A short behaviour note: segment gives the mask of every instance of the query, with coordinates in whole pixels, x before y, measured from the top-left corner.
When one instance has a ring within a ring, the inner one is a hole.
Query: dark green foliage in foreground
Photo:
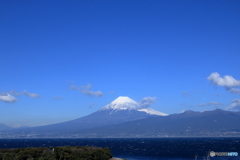
[[[46,148],[40,147],[42,148],[27,148],[7,149],[0,149],[0,160],[109,160],[112,156],[109,148],[86,147],[78,147],[80,146],[71,147],[66,147]]]

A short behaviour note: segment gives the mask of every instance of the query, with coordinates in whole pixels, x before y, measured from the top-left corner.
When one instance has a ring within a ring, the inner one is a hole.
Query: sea
[[[122,158],[129,160],[188,160],[193,159],[202,160],[207,158],[214,160],[240,160],[240,138],[228,137],[230,138],[217,138],[211,137],[213,138],[102,138],[86,139],[82,138],[76,139],[65,139],[61,138],[49,139],[0,139],[0,148],[17,148],[40,147],[46,147],[69,146],[87,146],[102,147],[106,147],[110,148],[113,157],[117,157]],[[211,157],[207,157],[211,151],[215,156]]]

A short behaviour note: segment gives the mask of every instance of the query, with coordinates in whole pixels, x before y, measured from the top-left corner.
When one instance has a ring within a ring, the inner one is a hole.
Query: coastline
[[[110,159],[108,160],[127,160],[125,159],[115,157],[113,157]]]

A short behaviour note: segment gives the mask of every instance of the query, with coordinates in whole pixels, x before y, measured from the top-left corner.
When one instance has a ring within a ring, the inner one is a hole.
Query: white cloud
[[[18,100],[13,96],[8,93],[3,93],[1,94],[0,95],[0,101],[7,102],[8,103],[12,103]]]
[[[0,94],[0,101],[9,102],[7,103],[12,103],[17,101],[17,99],[13,96],[11,95],[20,96],[25,95],[32,98],[36,98],[34,97],[40,98],[40,96],[38,94],[34,93],[30,93],[25,90],[19,93],[18,93],[13,90],[13,91],[8,92],[10,93],[4,93]]]
[[[35,93],[30,93],[25,90],[23,92],[24,95],[34,98],[40,98],[40,95],[39,95]]]
[[[14,91],[10,91],[10,94],[14,95],[19,96],[25,95],[32,98],[40,98],[40,95],[39,95],[35,93],[30,93],[25,90],[19,93],[18,93],[13,90]]]
[[[216,72],[213,73],[206,79],[210,80],[213,84],[225,87],[227,91],[229,91],[231,93],[240,94],[240,89],[234,88],[231,87],[240,87],[240,80],[237,80],[235,79],[231,76],[227,75],[223,77],[222,77]]]
[[[78,87],[75,85],[71,85],[70,89],[73,90],[77,90],[86,95],[93,97],[99,97],[103,96],[103,93],[100,91],[93,91],[89,90],[93,87],[92,86],[91,84],[87,84],[86,86],[82,86]]]
[[[22,93],[18,93],[13,90],[9,92],[11,93],[10,94],[17,96],[19,96],[24,95]]]
[[[240,112],[240,99],[236,99],[232,100],[231,106],[230,104],[227,108],[229,110],[239,110]]]
[[[239,87],[240,85],[240,80],[237,80],[232,77],[233,76],[227,75],[223,77],[221,77],[219,73],[215,72],[211,74],[207,79],[213,83],[213,84],[221,86],[228,88],[233,87]]]
[[[222,103],[218,102],[210,102],[207,104],[212,105],[224,105]]]
[[[99,97],[103,96],[103,93],[100,91],[92,91],[88,90],[85,90],[81,91],[81,92],[89,96],[94,96]]]
[[[156,101],[156,97],[146,97],[142,98],[142,99],[139,104],[139,108],[149,108],[151,104],[152,104]]]
[[[240,96],[240,89],[232,88],[231,88],[227,90],[231,93],[239,94]]]

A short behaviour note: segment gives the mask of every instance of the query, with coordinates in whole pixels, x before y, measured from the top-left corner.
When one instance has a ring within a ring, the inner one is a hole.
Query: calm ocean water
[[[0,139],[0,148],[8,148],[47,147],[54,146],[52,147],[61,146],[89,146],[106,147],[110,148],[112,153],[114,157],[118,157],[123,158],[130,160],[158,160],[162,159],[171,160],[184,160],[195,159],[195,155],[198,155],[198,159],[202,160],[208,151],[223,152],[236,152],[240,155],[240,138],[136,138],[130,139],[131,138],[127,139]],[[240,156],[221,156],[217,157],[216,156],[210,159],[217,160],[240,160]]]

